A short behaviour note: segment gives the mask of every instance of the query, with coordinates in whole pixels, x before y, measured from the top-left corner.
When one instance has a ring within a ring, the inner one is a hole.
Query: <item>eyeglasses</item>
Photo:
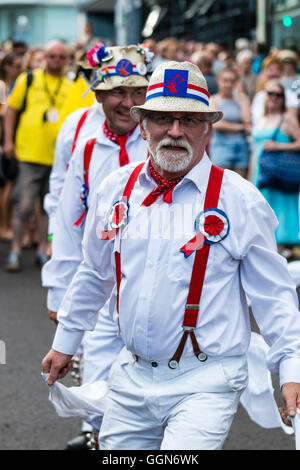
[[[65,60],[66,58],[66,56],[65,55],[53,54],[48,54],[47,57],[51,59],[59,58],[61,60]]]
[[[181,128],[184,129],[193,129],[198,127],[202,122],[206,122],[207,121],[203,120],[190,116],[186,116],[178,118],[170,115],[148,115],[147,117],[151,122],[157,126],[165,128],[169,128],[173,126],[174,121],[178,121]]]
[[[267,91],[267,95],[270,96],[276,97],[279,98],[284,98],[284,94],[279,92]]]

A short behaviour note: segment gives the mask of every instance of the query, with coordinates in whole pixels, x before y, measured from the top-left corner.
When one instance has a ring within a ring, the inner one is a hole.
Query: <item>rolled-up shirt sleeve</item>
[[[81,341],[83,334],[85,330],[93,330],[97,321],[98,313],[110,296],[115,283],[115,275],[112,260],[112,241],[108,240],[101,240],[101,230],[106,226],[107,216],[104,199],[100,192],[94,197],[87,215],[82,246],[83,248],[83,261],[79,266],[67,290],[58,313],[59,323],[55,336],[52,348],[66,354],[74,354]]]
[[[288,271],[286,260],[278,254],[274,233],[278,223],[274,213],[265,200],[261,200],[253,205],[246,213],[245,223],[250,229],[245,231],[241,239],[241,265],[240,269],[242,285],[251,302],[252,310],[255,319],[266,342],[270,347],[267,357],[267,364],[270,371],[280,376],[280,386],[287,382],[300,382],[300,313],[298,307],[298,296],[292,279]]]

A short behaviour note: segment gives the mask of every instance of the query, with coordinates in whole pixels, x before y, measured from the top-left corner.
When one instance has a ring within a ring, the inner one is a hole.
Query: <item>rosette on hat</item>
[[[87,51],[86,56],[86,60],[82,61],[81,61],[77,64],[80,65],[84,68],[87,69],[98,69],[100,65],[104,62],[111,60],[113,57],[113,55],[109,48],[108,50],[102,42],[98,42],[94,47]]]

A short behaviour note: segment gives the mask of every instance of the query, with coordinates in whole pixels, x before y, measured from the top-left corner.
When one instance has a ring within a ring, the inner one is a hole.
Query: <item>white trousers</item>
[[[99,313],[98,319],[94,331],[86,331],[82,342],[83,352],[83,371],[82,384],[93,383],[100,380],[107,381],[110,369],[113,362],[115,361],[124,345],[123,341],[119,335],[118,337],[118,326],[109,314],[108,308],[108,304],[106,304]],[[89,423],[83,422],[82,427],[83,432],[91,431],[92,427]]]
[[[129,351],[124,348],[111,368],[109,382],[109,392],[106,399],[105,411],[99,438],[100,450],[214,450],[221,449],[228,433],[239,402],[240,395],[247,385],[248,372],[246,356],[218,357],[210,357],[203,364],[194,357],[185,357],[181,359],[179,368],[172,370],[168,367],[168,361],[158,362],[156,368],[149,362],[139,358],[137,362]]]

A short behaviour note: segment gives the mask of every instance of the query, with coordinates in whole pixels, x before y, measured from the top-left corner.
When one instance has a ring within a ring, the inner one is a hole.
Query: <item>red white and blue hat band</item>
[[[147,92],[146,98],[146,102],[153,98],[162,97],[170,97],[187,98],[196,100],[200,101],[209,106],[209,101],[210,95],[208,91],[204,88],[188,83],[188,70],[166,69],[163,83],[154,84],[149,86]]]
[[[126,77],[132,75],[138,75],[145,76],[147,73],[147,68],[145,64],[139,63],[138,65],[132,64],[132,62],[126,59],[123,59],[118,62],[116,66],[106,66],[100,69],[102,73],[104,79],[109,77],[116,76]]]

